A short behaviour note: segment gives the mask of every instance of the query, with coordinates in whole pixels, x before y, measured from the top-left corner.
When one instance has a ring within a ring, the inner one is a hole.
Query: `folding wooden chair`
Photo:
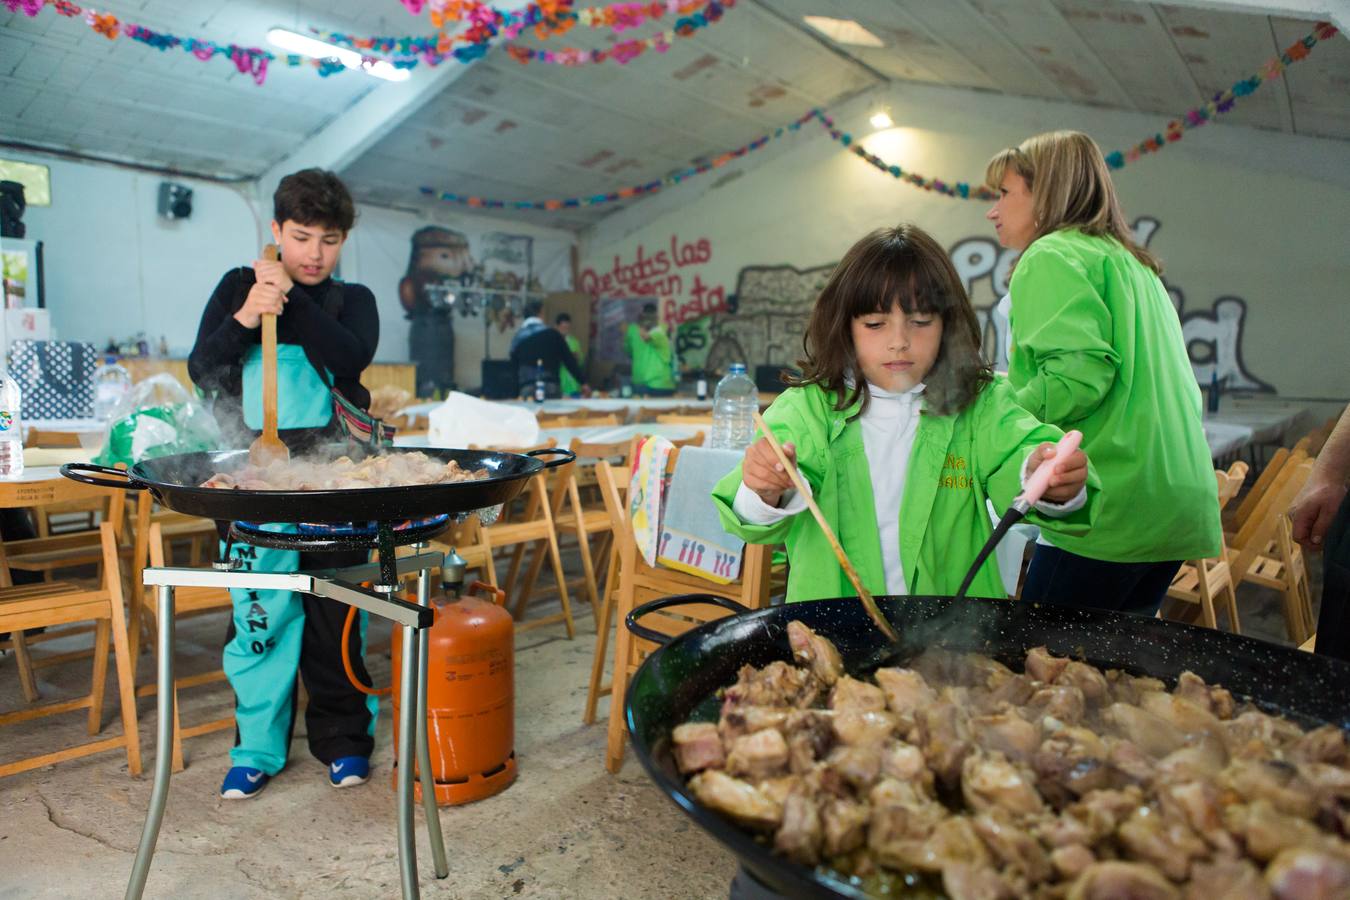
[[[522,631],[561,621],[565,623],[568,639],[574,638],[575,630],[549,494],[549,478],[562,479],[569,477],[574,461],[550,470],[545,470],[530,479],[524,491],[524,509],[519,515],[504,513],[502,519],[484,529],[484,537],[494,552],[510,548],[511,558],[506,585],[506,593],[515,597],[511,610],[517,621],[517,630]],[[561,603],[561,613],[529,621],[523,619],[530,595],[527,591],[515,592],[525,547],[537,541],[546,542]],[[555,447],[557,442],[551,439],[538,448],[525,448],[511,452]]]
[[[1294,644],[1302,644],[1315,630],[1311,609],[1311,596],[1302,548],[1293,539],[1288,510],[1310,475],[1313,464],[1311,459],[1304,457],[1291,464],[1287,463],[1238,533],[1231,538],[1230,563],[1235,583],[1249,582],[1279,591],[1283,597],[1282,606],[1288,637]]]
[[[702,413],[687,414],[683,413],[667,413],[656,416],[656,422],[662,424],[681,424],[701,426],[706,429],[710,430],[712,425],[712,416],[709,410]]]
[[[1240,634],[1240,622],[1237,608],[1235,584],[1229,562],[1226,540],[1221,536],[1220,554],[1216,558],[1191,560],[1183,563],[1167,592],[1168,599],[1199,607],[1201,623],[1210,628],[1218,628],[1214,603],[1215,599],[1222,600],[1231,631]],[[1219,507],[1221,511],[1237,493],[1246,477],[1248,464],[1238,460],[1226,471],[1216,471]]]
[[[1283,470],[1285,466],[1307,458],[1306,451],[1292,451],[1286,448],[1277,448],[1269,461],[1259,474],[1248,493],[1242,498],[1235,509],[1225,513],[1223,518],[1225,531],[1229,534],[1230,539],[1246,525],[1252,514],[1262,501]]]
[[[227,678],[221,667],[195,675],[176,678],[173,687],[175,695],[172,752],[172,771],[179,772],[185,767],[182,745],[184,739],[233,728],[236,722],[233,714],[183,728],[180,721],[179,690],[223,681]],[[168,539],[164,523],[153,519],[149,497],[143,497],[137,511],[135,534],[136,571],[145,566],[162,567],[168,564]],[[175,620],[181,620],[224,610],[228,616],[233,614],[233,602],[228,589],[201,587],[177,587],[175,591]],[[142,589],[133,591],[131,642],[132,660],[138,660],[144,634],[148,645],[154,647],[157,630],[165,625],[158,620],[158,606],[155,598],[146,593],[139,577],[132,582]],[[152,696],[157,693],[157,685],[153,682],[136,687],[136,697]]]
[[[747,543],[739,580],[723,585],[687,573],[647,565],[641,556],[617,490],[619,474],[607,462],[598,464],[598,475],[610,514],[619,556],[619,588],[615,598],[616,626],[615,658],[610,688],[610,705],[606,757],[606,769],[615,774],[622,765],[624,743],[623,706],[627,680],[656,645],[631,635],[623,624],[624,618],[638,605],[650,599],[683,593],[707,593],[735,600],[753,610],[768,604],[770,547]],[[649,614],[641,619],[642,624],[666,634],[677,635],[699,625],[727,615],[727,610],[709,604],[688,606]],[[594,660],[587,714],[594,716],[594,703],[605,690],[598,682]],[[597,641],[596,658],[603,668],[605,649],[602,641]],[[679,451],[672,451],[667,463],[667,474],[673,472]]]
[[[48,581],[14,587],[10,581],[6,545],[0,544],[0,632],[10,632],[25,696],[31,702],[37,695],[24,629],[95,621],[91,693],[76,700],[54,702],[0,715],[0,726],[70,711],[88,709],[88,733],[96,736],[101,730],[110,636],[112,642],[118,683],[122,735],[0,764],[0,777],[119,747],[125,749],[130,774],[137,775],[141,772],[140,749],[133,686],[132,662],[123,608],[123,585],[115,523],[122,519],[123,491],[111,492],[109,517],[98,528],[103,573],[94,585],[71,581]],[[41,481],[0,482],[0,506],[7,508],[38,507],[108,495],[107,491],[59,477]]]

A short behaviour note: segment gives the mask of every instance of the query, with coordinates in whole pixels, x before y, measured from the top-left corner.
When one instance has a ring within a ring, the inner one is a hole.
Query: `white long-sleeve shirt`
[[[904,393],[888,392],[868,382],[870,401],[859,420],[869,469],[887,594],[899,596],[908,594],[900,553],[900,517],[908,466],[919,424],[922,405],[923,383]],[[746,524],[769,525],[806,510],[805,500],[794,491],[785,492],[778,507],[771,507],[742,482],[733,501],[733,512]],[[1086,490],[1082,488],[1077,496],[1063,505],[1045,501],[1036,504],[1037,510],[1049,516],[1064,516],[1080,508],[1086,503]],[[1031,456],[1028,451],[1022,474],[1023,483],[1028,476],[1025,465]],[[804,476],[801,482],[811,489]]]

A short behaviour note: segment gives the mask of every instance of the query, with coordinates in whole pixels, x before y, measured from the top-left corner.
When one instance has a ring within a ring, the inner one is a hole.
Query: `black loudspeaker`
[[[0,236],[19,239],[25,237],[26,227],[21,220],[26,207],[25,190],[21,182],[7,181],[0,181]]]
[[[518,395],[518,389],[516,365],[509,360],[496,360],[484,359],[481,363],[482,397],[486,399],[515,399]]]
[[[770,393],[779,393],[786,389],[787,385],[783,382],[781,377],[782,373],[787,372],[795,376],[800,376],[800,371],[794,368],[777,365],[757,365],[755,373],[755,381],[757,389],[761,392]]]
[[[193,191],[185,186],[169,182],[161,182],[158,195],[158,212],[160,216],[170,220],[186,219],[191,216]]]

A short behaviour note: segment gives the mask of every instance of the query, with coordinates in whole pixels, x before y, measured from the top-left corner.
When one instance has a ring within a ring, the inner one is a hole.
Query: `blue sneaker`
[[[369,780],[370,766],[368,758],[359,756],[350,756],[337,759],[329,765],[329,784],[335,788],[344,788],[364,784]]]
[[[252,798],[262,791],[270,779],[268,775],[255,768],[244,766],[233,766],[227,773],[221,787],[220,798],[228,800],[242,800]]]

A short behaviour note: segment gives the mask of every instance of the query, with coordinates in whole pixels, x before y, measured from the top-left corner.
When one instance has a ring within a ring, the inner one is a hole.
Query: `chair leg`
[[[182,745],[182,731],[179,711],[177,679],[173,686],[174,701],[173,716],[172,759],[171,771],[175,773],[183,771],[185,767]]]
[[[523,615],[525,609],[528,605],[529,598],[533,595],[536,584],[544,563],[546,547],[546,540],[542,538],[532,543],[530,563],[526,571],[525,578],[518,591],[516,607],[519,615]],[[522,549],[526,545],[517,545]]]
[[[99,619],[96,626],[94,648],[93,668],[88,721],[88,734],[97,735],[102,727],[102,716],[106,683],[110,629],[110,621],[106,619]]]
[[[35,702],[39,696],[31,658],[28,648],[25,634],[22,629],[16,629],[11,636],[22,691],[26,702],[31,703]]]
[[[605,591],[600,612],[597,616],[597,638],[594,650],[586,704],[583,716],[583,724],[590,725],[595,722],[598,702],[605,665],[610,631],[610,622],[613,616],[613,605],[616,592],[613,585],[615,560],[611,558]]]
[[[1200,598],[1202,618],[1202,624],[1206,627],[1217,630],[1217,623],[1209,581],[1210,572],[1205,559],[1198,559],[1192,562],[1196,569],[1198,591]]]
[[[619,624],[616,628],[615,655],[613,670],[607,733],[606,756],[605,764],[608,771],[616,775],[622,766],[624,753],[625,733],[623,719],[623,709],[628,673],[628,664],[632,639],[626,628]],[[618,621],[622,621],[622,609]]]
[[[122,724],[126,747],[129,772],[132,776],[139,776],[142,770],[138,724],[135,702],[134,675],[121,593],[120,584],[113,580],[111,625],[115,663],[117,671]],[[110,541],[110,536],[105,536],[105,542]]]
[[[1220,596],[1224,598],[1231,630],[1235,634],[1241,633],[1235,588],[1232,580],[1230,571],[1220,591]]]
[[[516,595],[515,590],[525,549],[525,543],[518,543],[512,548],[505,589],[508,595]],[[517,602],[523,604],[523,597]]]
[[[579,520],[576,525],[576,532],[582,564],[584,580],[593,618],[598,630],[599,626],[600,606],[595,570],[589,546],[589,536],[586,532],[583,524]]]
[[[566,581],[566,576],[563,568],[555,530],[551,526],[548,541],[549,553],[561,603],[563,616],[568,639],[575,639],[575,625],[572,615]]]

